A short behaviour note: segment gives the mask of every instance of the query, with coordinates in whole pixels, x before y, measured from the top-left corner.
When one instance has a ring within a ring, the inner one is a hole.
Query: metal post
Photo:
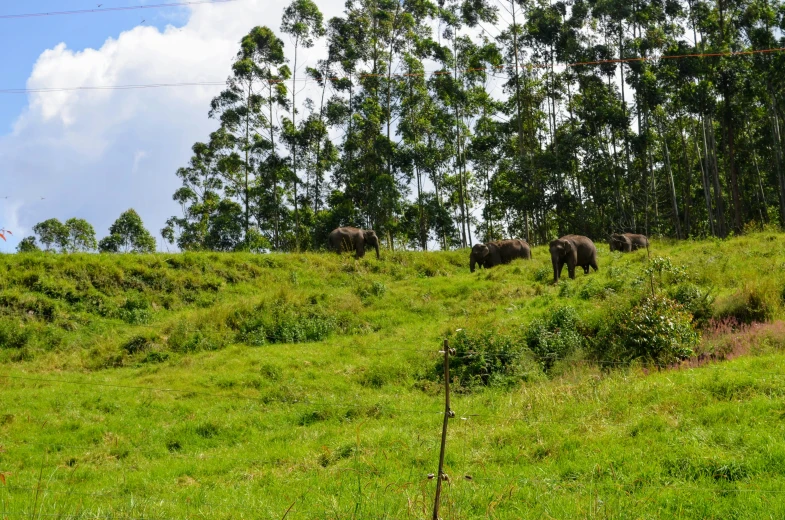
[[[450,352],[448,340],[444,340],[444,370],[445,392],[445,409],[442,433],[441,442],[441,446],[436,488],[434,508],[433,511],[433,520],[439,520],[439,512],[441,489],[443,480],[447,480],[447,476],[443,472],[444,461],[448,423],[449,419],[456,415],[451,411],[450,406],[449,383],[449,358]]]

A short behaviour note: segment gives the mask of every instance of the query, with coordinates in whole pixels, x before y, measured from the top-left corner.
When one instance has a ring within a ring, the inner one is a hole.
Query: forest
[[[508,1],[504,0],[348,0],[342,16],[326,19],[312,0],[294,0],[285,10],[279,28],[257,26],[242,38],[224,90],[206,107],[219,128],[194,145],[192,157],[177,173],[183,184],[173,195],[183,212],[170,218],[161,234],[182,250],[306,250],[322,248],[328,232],[341,224],[374,229],[389,249],[447,249],[471,246],[473,241],[517,236],[537,245],[571,231],[600,239],[617,230],[678,238],[730,235],[785,222],[782,121],[785,116],[784,4],[775,0],[635,0]],[[320,50],[321,58],[303,66],[303,54]]]

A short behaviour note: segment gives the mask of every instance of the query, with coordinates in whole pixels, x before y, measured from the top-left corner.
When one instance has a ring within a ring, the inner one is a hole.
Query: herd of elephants
[[[558,282],[565,263],[568,268],[569,277],[574,279],[576,266],[581,266],[587,275],[590,267],[597,271],[597,250],[592,240],[585,236],[570,234],[552,241],[549,243],[554,275],[554,283]],[[476,265],[487,269],[502,264],[507,264],[518,258],[531,259],[531,249],[526,241],[518,239],[509,239],[474,245],[470,254],[470,270],[474,273]],[[355,251],[355,258],[363,258],[366,247],[373,247],[379,259],[379,239],[373,230],[365,230],[352,227],[340,227],[331,232],[328,238],[329,248],[338,253]],[[609,241],[611,251],[631,252],[641,248],[649,249],[649,241],[645,235],[626,233],[611,235]]]

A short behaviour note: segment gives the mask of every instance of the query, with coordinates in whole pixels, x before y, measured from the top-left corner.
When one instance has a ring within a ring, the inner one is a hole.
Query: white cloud
[[[121,212],[133,206],[156,235],[166,219],[180,210],[170,197],[179,184],[174,172],[188,160],[193,142],[206,139],[216,123],[208,118],[209,102],[221,88],[197,86],[115,91],[101,90],[30,94],[28,106],[18,118],[10,135],[0,136],[0,184],[10,199],[0,199],[0,225],[12,230],[15,236],[6,244],[0,243],[0,251],[12,251],[19,240],[30,233],[33,225],[45,219],[79,217],[91,221],[100,238]],[[71,50],[65,42],[41,54],[28,81],[28,89],[98,85],[117,85],[221,81],[227,77],[241,37],[255,25],[267,25],[279,34],[281,14],[286,3],[267,0],[246,0],[239,2],[194,7],[186,24],[181,27],[168,26],[164,31],[141,25],[107,40],[99,49]],[[342,0],[319,1],[326,19],[341,13]],[[313,61],[320,56],[317,48],[307,52]],[[280,35],[288,47],[289,39]]]

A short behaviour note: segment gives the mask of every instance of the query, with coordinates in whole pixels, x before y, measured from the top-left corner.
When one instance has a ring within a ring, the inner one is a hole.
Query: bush
[[[756,286],[750,286],[742,289],[720,303],[716,315],[718,319],[734,318],[737,322],[742,324],[763,323],[771,320],[774,315],[777,305],[775,298],[768,294],[762,287]]]
[[[581,347],[583,343],[583,337],[577,330],[578,322],[577,315],[573,307],[563,307],[555,310],[547,319],[535,319],[525,331],[525,343],[546,371],[551,368],[556,360],[564,358]]]
[[[0,319],[0,348],[11,349],[21,349],[29,343],[33,335],[33,330],[29,327],[25,327],[14,320]]]
[[[607,325],[602,329],[595,340],[594,353],[598,360],[606,364],[627,362],[638,359],[659,364],[672,363],[692,356],[694,347],[698,344],[699,335],[694,328],[691,315],[680,303],[660,295],[644,297],[637,305],[616,315],[611,315]]]
[[[696,285],[687,283],[678,285],[669,291],[669,295],[672,299],[680,304],[689,312],[693,315],[693,321],[697,328],[704,328],[712,317],[713,313],[713,298],[708,290],[702,289]]]
[[[235,312],[228,322],[229,327],[237,330],[237,340],[251,346],[260,346],[270,343],[294,343],[322,341],[339,328],[337,318],[323,312],[317,305],[297,305],[279,298],[262,304],[251,310],[243,310]]]
[[[511,336],[492,331],[470,332],[460,329],[450,341],[451,348],[455,349],[455,353],[449,360],[451,380],[457,385],[456,391],[468,391],[476,387],[486,386],[497,387],[509,387],[521,381],[538,379],[542,373],[523,343]],[[443,364],[441,360],[434,365],[433,373],[437,379],[443,379]]]

